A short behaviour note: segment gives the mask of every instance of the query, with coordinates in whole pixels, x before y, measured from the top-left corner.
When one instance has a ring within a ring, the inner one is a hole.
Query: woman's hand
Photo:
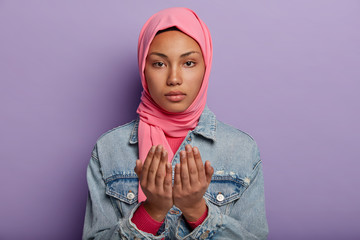
[[[207,208],[203,196],[209,186],[214,170],[211,166],[209,161],[206,161],[204,165],[197,147],[192,148],[190,145],[186,145],[185,150],[180,152],[180,164],[176,164],[173,191],[173,197],[174,205],[178,207],[182,212],[187,221],[194,222],[203,215]]]
[[[156,146],[152,146],[148,153],[146,158],[144,164],[139,160],[136,161],[135,171],[138,176],[140,183],[142,189],[147,198],[144,204],[144,208],[149,214],[152,218],[158,221],[162,221],[165,217],[170,208],[173,206],[172,189],[172,172],[171,165],[168,161],[168,155],[165,149],[160,145]]]

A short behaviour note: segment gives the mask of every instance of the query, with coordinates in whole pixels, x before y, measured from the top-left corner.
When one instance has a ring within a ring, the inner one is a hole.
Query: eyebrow
[[[189,51],[191,52],[187,52],[180,55],[180,58],[186,57],[192,54],[198,53],[199,54],[201,53],[197,51]],[[153,52],[148,55],[156,55],[167,59],[168,57],[168,56],[162,53],[154,52]]]

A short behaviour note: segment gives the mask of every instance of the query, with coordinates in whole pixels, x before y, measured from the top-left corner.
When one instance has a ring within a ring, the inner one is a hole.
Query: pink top
[[[143,204],[141,204],[135,212],[131,220],[137,227],[139,229],[142,231],[156,235],[156,234],[164,221],[160,222],[157,221],[152,218],[147,212],[143,206]]]
[[[143,204],[141,204],[135,212],[131,220],[137,227],[139,229],[142,231],[156,235],[156,234],[163,223],[165,221],[159,222],[157,221],[152,218],[147,212],[143,206]],[[194,229],[202,223],[206,218],[208,214],[208,209],[206,209],[206,210],[202,216],[196,221],[195,222],[191,222],[187,221],[187,222],[192,229]]]
[[[176,153],[176,152],[180,146],[183,141],[185,137],[186,136],[182,137],[172,137],[166,136],[166,139],[169,144],[169,145],[174,153]]]

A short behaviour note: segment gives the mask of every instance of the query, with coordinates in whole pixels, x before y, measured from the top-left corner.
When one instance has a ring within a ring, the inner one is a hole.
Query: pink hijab
[[[138,133],[139,145],[139,158],[143,163],[150,148],[154,145],[162,144],[168,153],[169,163],[173,160],[174,154],[166,139],[165,134],[171,137],[181,137],[186,136],[189,131],[195,128],[206,105],[207,91],[212,59],[212,43],[210,34],[208,29],[204,22],[191,9],[180,8],[171,8],[165,9],[151,16],[144,25],[140,33],[138,44],[138,62],[143,90],[140,103],[137,112],[140,118]],[[157,105],[152,99],[149,92],[144,74],[145,64],[148,51],[151,43],[157,32],[174,26],[184,33],[191,37],[198,43],[201,48],[206,68],[202,85],[197,96],[191,105],[184,112],[178,113],[167,112]],[[139,184],[138,199],[139,202],[144,201],[146,197]]]

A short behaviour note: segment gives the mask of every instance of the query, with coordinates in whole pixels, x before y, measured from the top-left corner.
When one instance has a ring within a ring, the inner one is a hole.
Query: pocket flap
[[[247,182],[233,174],[231,175],[221,174],[223,175],[213,175],[211,182],[205,194],[206,198],[213,203],[219,206],[225,205],[235,200],[240,198],[242,194],[247,187]]]
[[[138,180],[137,176],[134,172],[133,174],[121,174],[115,175],[110,177],[105,180],[106,188],[106,194],[113,197],[118,199],[123,202],[130,204],[136,203],[138,199]]]

